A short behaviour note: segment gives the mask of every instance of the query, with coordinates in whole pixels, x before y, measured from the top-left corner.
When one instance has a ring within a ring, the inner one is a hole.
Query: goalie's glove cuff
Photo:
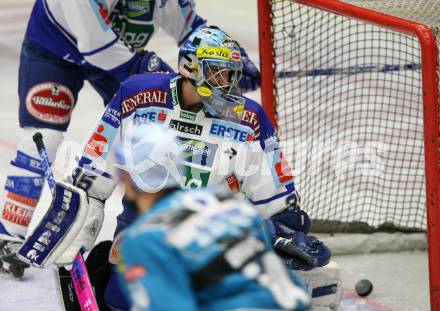
[[[310,219],[306,212],[297,208],[288,208],[270,217],[270,219],[266,220],[266,224],[273,239],[280,236],[282,237],[289,238],[297,231],[307,234],[310,229]]]
[[[139,53],[139,54],[130,72],[130,75],[134,74],[138,74],[156,72],[165,72],[172,73],[175,71],[164,61],[154,52],[147,51],[143,51]]]

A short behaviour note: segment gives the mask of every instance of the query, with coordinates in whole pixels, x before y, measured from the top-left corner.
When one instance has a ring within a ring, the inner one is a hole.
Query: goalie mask
[[[207,112],[214,116],[230,120],[241,120],[242,115],[244,108],[244,99],[238,85],[241,75],[243,65],[238,43],[232,39],[224,32],[216,28],[212,27],[202,26],[193,32],[180,49],[178,67],[181,74],[192,82],[201,98]]]

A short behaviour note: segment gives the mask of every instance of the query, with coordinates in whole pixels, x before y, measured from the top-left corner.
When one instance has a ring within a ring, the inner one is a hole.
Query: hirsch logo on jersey
[[[149,122],[160,123],[166,122],[165,121],[167,117],[167,113],[165,111],[165,110],[158,108],[151,107],[147,108],[137,109],[133,117],[134,124],[138,124],[137,125]]]
[[[214,120],[211,126],[210,135],[220,137],[229,140],[233,140],[241,142],[250,142],[254,140],[254,136],[252,130],[248,127],[233,123],[220,120]]]
[[[166,105],[168,97],[168,92],[161,90],[146,90],[128,98],[122,101],[121,105],[122,107],[122,116],[125,117],[131,113],[131,112],[137,108],[141,108],[144,106],[157,105],[161,106]]]
[[[90,159],[95,160],[99,159],[104,160],[106,159],[109,152],[108,145],[112,145],[113,142],[117,134],[118,130],[106,122],[100,121],[94,132],[90,138],[86,146],[84,151],[86,157]]]
[[[214,144],[192,139],[178,137],[179,140],[183,149],[183,157],[185,161],[196,164],[204,166],[212,167],[217,149],[218,145]]]
[[[183,133],[196,135],[200,136],[202,133],[203,127],[197,124],[190,123],[172,119],[170,122],[169,127]]]
[[[74,98],[72,92],[65,86],[52,82],[49,82],[36,85],[30,89],[26,97],[26,108],[32,116],[41,121],[52,124],[66,124],[70,119],[74,103]]]

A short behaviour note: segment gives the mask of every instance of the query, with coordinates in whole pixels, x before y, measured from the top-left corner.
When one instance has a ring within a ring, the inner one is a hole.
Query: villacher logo
[[[203,126],[202,126],[195,124],[176,120],[172,119],[170,122],[169,127],[183,133],[197,135],[201,136],[200,135],[202,134]]]

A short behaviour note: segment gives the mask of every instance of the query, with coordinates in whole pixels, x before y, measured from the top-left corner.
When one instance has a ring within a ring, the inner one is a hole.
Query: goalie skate
[[[15,279],[19,279],[23,277],[24,270],[30,266],[18,259],[16,254],[20,248],[22,243],[15,241],[0,240],[0,275]]]

